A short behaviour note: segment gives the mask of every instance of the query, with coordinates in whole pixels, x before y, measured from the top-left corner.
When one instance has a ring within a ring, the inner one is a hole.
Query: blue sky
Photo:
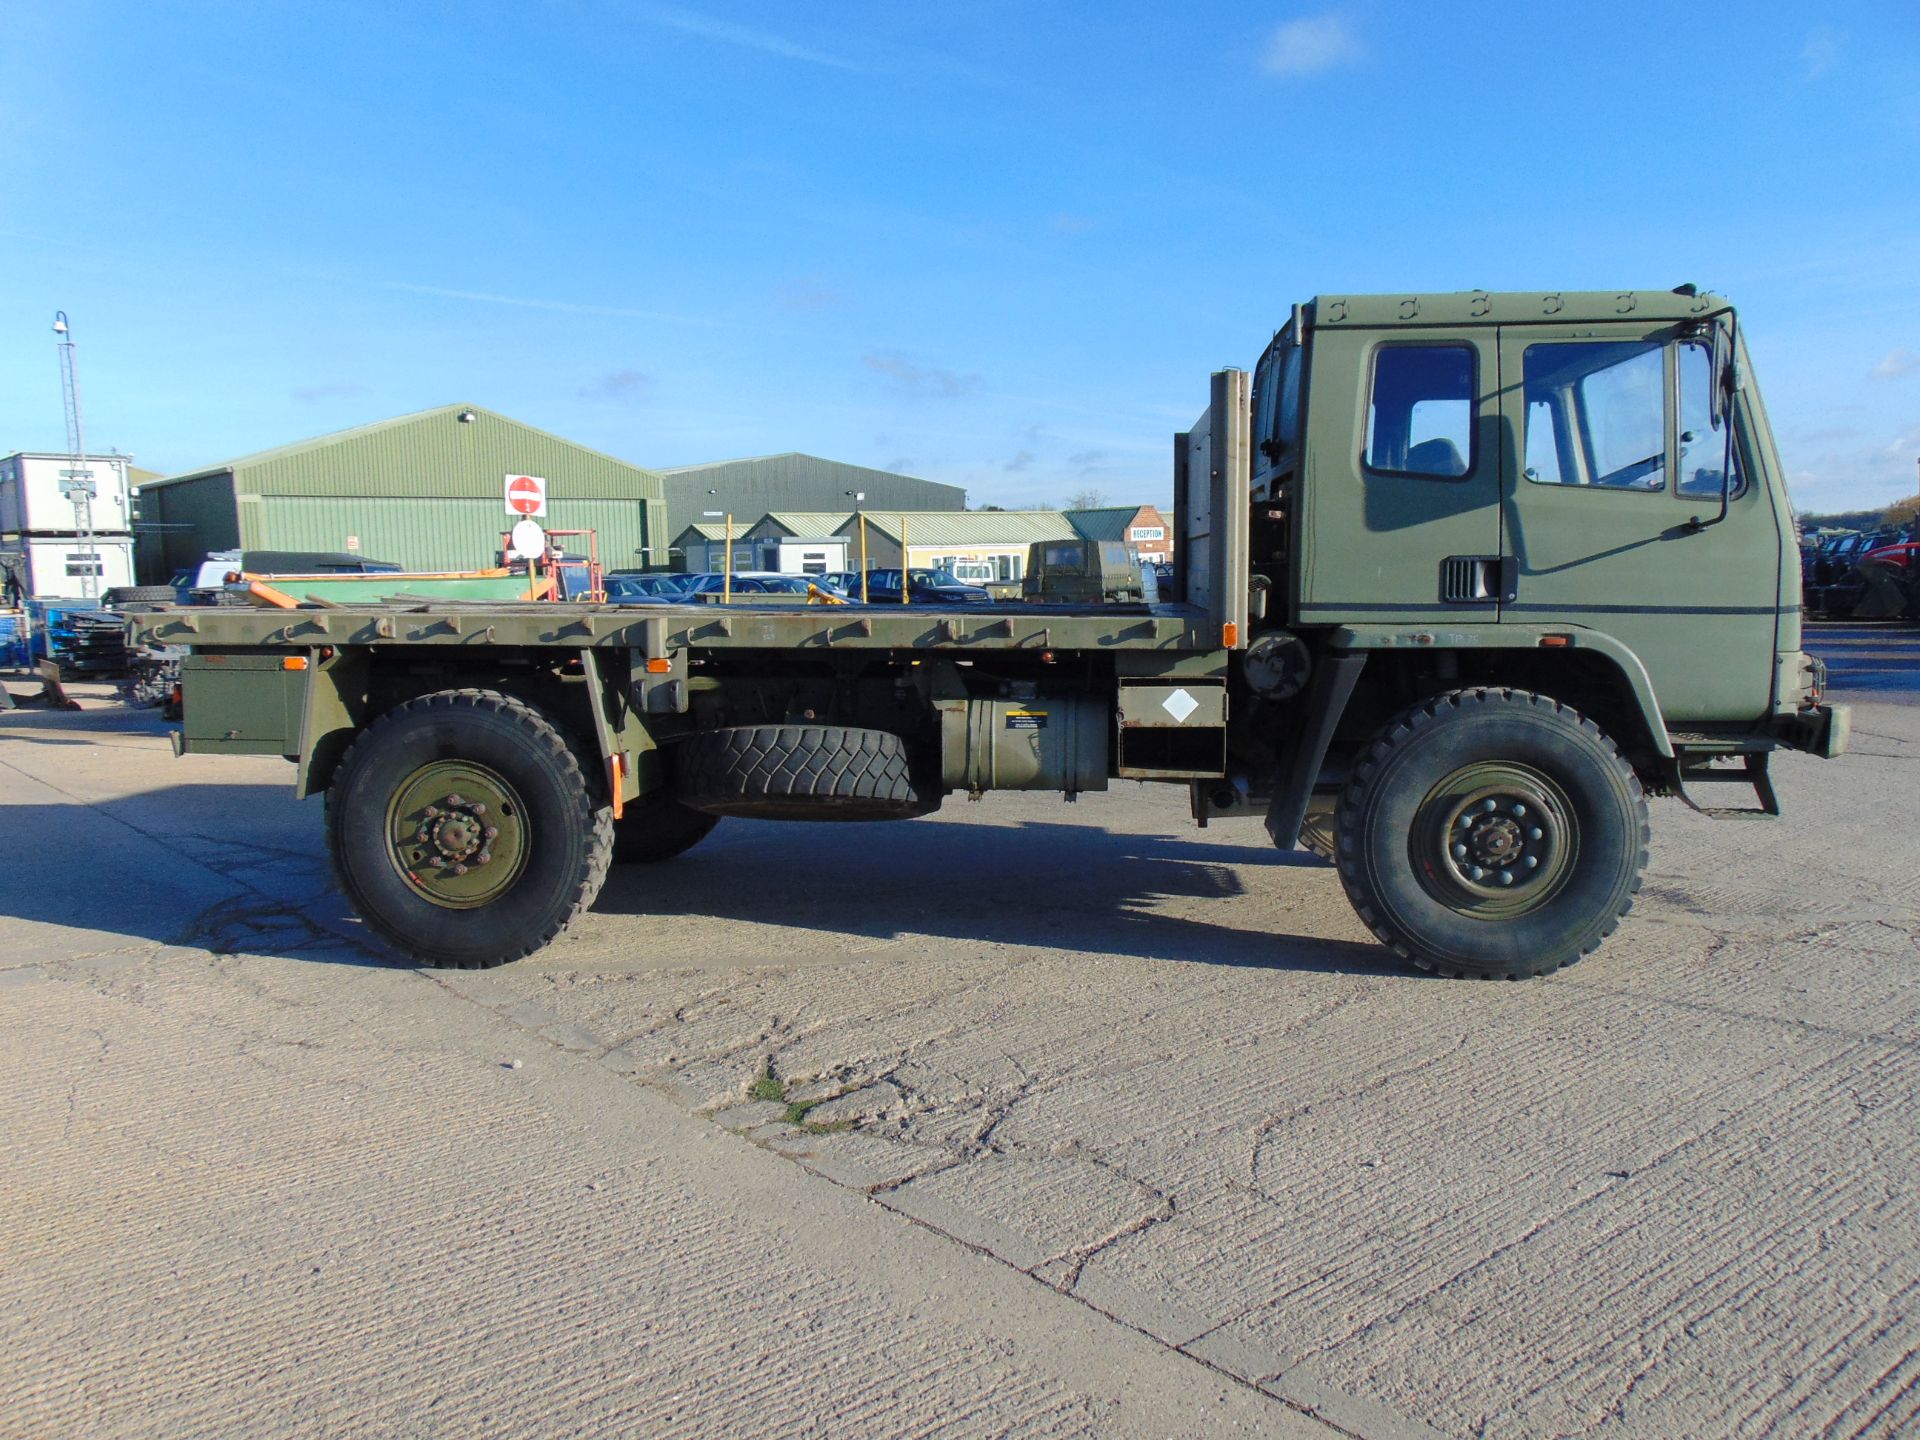
[[[490,3],[168,4],[3,0],[0,20],[0,452],[64,444],[51,314],[74,320],[90,438],[164,472],[440,403],[475,402],[645,465],[798,449],[966,485],[975,504],[1056,503],[1090,488],[1115,501],[1166,497],[1172,433],[1200,412],[1211,368],[1251,364],[1291,303],[1321,291],[1714,286],[1738,301],[1801,509],[1879,504],[1920,489],[1920,6],[1450,4],[1167,5]]]

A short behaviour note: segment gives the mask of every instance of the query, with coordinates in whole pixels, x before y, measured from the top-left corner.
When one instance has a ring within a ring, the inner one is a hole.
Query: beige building
[[[858,568],[860,522],[865,519],[868,569],[919,567],[944,569],[971,584],[1017,584],[1024,576],[1028,548],[1034,542],[1076,538],[1077,532],[1060,511],[988,511],[950,512],[869,512],[849,518],[838,532],[849,539],[850,568]]]

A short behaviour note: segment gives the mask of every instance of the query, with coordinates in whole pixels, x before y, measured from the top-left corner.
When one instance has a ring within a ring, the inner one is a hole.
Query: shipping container
[[[30,599],[77,599],[102,597],[108,589],[134,584],[133,539],[128,535],[94,535],[90,541],[71,536],[17,536],[0,539],[0,550],[25,557],[24,597]]]
[[[91,531],[124,534],[132,530],[132,509],[128,474],[130,457],[118,454],[90,455],[77,464],[72,456],[22,452],[0,458],[0,535],[38,534],[53,535],[77,533],[81,527],[75,501],[66,490],[72,481],[91,479],[95,489],[91,502]],[[76,470],[91,473],[74,476]]]

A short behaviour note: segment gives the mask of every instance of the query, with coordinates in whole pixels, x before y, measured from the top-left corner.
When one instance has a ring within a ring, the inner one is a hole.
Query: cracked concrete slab
[[[285,767],[233,761],[183,779],[172,761],[102,771],[72,746],[0,751],[49,790],[20,792],[128,845],[215,835],[223,846],[174,845],[187,894],[160,973],[138,953],[144,928],[110,905],[101,934],[39,901],[0,930],[45,975],[8,998],[76,985],[149,1008],[196,998],[250,1072],[284,1085],[349,1043],[377,1089],[411,1065],[430,1075],[453,1017],[485,1037],[488,1093],[543,1096],[573,1069],[712,1137],[702,1144],[791,1175],[801,1214],[864,1214],[936,1248],[968,1315],[999,1279],[1158,1355],[1277,1405],[1244,1424],[1321,1422],[1351,1436],[1896,1436],[1920,1427],[1920,1146],[1911,1124],[1920,1052],[1920,843],[1887,788],[1920,735],[1913,697],[1876,691],[1855,715],[1865,752],[1830,765],[1788,756],[1776,766],[1786,820],[1718,822],[1657,802],[1653,866],[1637,909],[1601,953],[1546,981],[1505,987],[1438,981],[1394,967],[1350,914],[1330,870],[1265,848],[1256,822],[1189,831],[1177,795],[1124,785],[1065,816],[1053,800],[998,795],[875,835],[870,826],[779,827],[730,821],[678,862],[617,873],[595,913],[545,955],[496,972],[422,977],[392,968],[301,871],[319,816],[256,788]],[[1115,1411],[1060,1409],[1046,1384],[1073,1378],[1071,1365],[1002,1376],[1021,1400],[958,1423],[961,1433],[1129,1433]],[[534,1230],[614,1196],[655,1163],[610,1141],[590,1153],[533,1145],[564,1195],[541,1200]],[[259,1043],[313,1017],[340,996],[365,1033],[327,1035],[316,1053]],[[240,839],[279,861],[235,861],[213,790],[255,789]],[[65,966],[60,942],[102,957],[132,949],[132,972]],[[856,1398],[850,1433],[882,1433],[871,1400]],[[457,1130],[471,1106],[422,1081]],[[748,1098],[763,1074],[781,1086],[780,1102]],[[395,984],[418,987],[408,1007],[384,1013]],[[817,1312],[873,1323],[842,1297]],[[791,1101],[818,1101],[802,1126],[785,1121]],[[776,1333],[751,1326],[737,1359]],[[1166,1433],[1219,1433],[1181,1416]]]

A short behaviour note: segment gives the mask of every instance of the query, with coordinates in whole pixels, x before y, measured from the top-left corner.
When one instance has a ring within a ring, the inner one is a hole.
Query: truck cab
[[[1600,716],[1654,786],[1679,790],[1720,755],[1759,754],[1800,733],[1818,676],[1801,649],[1800,569],[1792,514],[1764,406],[1731,305],[1684,286],[1674,291],[1320,297],[1297,308],[1255,366],[1250,399],[1251,568],[1279,622],[1330,647],[1393,652],[1358,696],[1365,714],[1369,688],[1475,680],[1542,684]]]

